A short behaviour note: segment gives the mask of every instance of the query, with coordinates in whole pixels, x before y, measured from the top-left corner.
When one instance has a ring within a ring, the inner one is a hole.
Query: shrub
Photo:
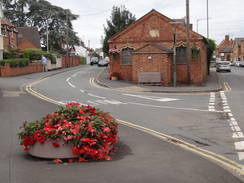
[[[22,67],[29,65],[30,61],[28,59],[24,58],[19,58],[17,59],[8,59],[2,60],[0,61],[0,65],[3,66],[6,64],[4,63],[10,63],[10,67],[19,67],[17,66]]]
[[[65,107],[61,106],[54,112],[50,114],[48,114],[40,120],[31,123],[25,122],[22,124],[23,131],[18,134],[21,143],[24,147],[24,150],[29,150],[29,146],[33,145],[38,141],[39,143],[43,143],[46,141],[55,140],[56,142],[52,145],[58,148],[62,142],[67,143],[72,142],[73,146],[72,151],[74,155],[80,155],[79,161],[97,160],[106,159],[110,159],[109,154],[110,156],[111,151],[109,149],[117,142],[118,125],[113,117],[107,113],[93,107],[80,105],[79,103],[68,103]]]
[[[26,49],[24,52],[24,58],[27,58],[31,61],[36,60],[40,60],[43,53],[44,52],[40,49]]]
[[[55,58],[54,54],[50,53],[43,53],[44,56],[50,60],[51,60],[52,65],[53,64],[56,64],[56,56]]]

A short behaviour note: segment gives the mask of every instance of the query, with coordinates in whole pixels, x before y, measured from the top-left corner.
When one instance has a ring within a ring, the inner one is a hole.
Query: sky
[[[138,19],[154,9],[160,13],[172,19],[182,18],[186,16],[186,0],[134,0],[62,0],[46,0],[53,5],[61,7],[65,9],[70,9],[73,14],[79,15],[79,18],[75,21],[73,21],[74,30],[80,38],[84,41],[85,45],[91,48],[102,48],[101,40],[104,35],[104,27],[108,26],[106,20],[110,20],[113,5],[114,6],[119,6],[124,5],[126,9],[134,15]],[[225,35],[229,35],[232,40],[238,37],[244,37],[244,10],[243,12],[244,0],[189,0],[189,15],[190,23],[193,24],[193,31],[197,32],[207,38],[207,32],[209,32],[209,38],[215,40],[218,45],[225,37]],[[207,25],[207,16],[209,21],[208,27]]]

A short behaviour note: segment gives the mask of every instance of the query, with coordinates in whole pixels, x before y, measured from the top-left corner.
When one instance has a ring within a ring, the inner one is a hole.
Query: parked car
[[[216,72],[224,71],[231,72],[231,70],[230,61],[223,61],[219,63],[218,64],[216,67]]]
[[[240,61],[236,61],[235,63],[235,67],[240,67]]]
[[[92,57],[90,63],[90,65],[93,65],[98,63],[98,57]]]
[[[234,66],[235,65],[233,61],[230,61],[230,66]]]
[[[98,67],[103,66],[109,67],[108,66],[108,62],[105,60],[100,60],[98,63]]]
[[[239,67],[244,67],[244,61],[242,61],[239,63]]]

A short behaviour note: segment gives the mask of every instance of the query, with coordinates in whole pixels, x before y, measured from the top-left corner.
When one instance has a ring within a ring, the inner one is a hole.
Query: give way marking
[[[126,94],[122,94],[124,95],[134,97],[146,99],[157,101],[162,102],[166,102],[179,100],[181,99],[169,98],[160,97],[152,96],[140,95]]]

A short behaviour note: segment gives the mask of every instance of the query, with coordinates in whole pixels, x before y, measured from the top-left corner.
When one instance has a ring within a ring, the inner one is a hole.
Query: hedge
[[[10,63],[10,67],[19,67],[17,66],[22,67],[29,65],[30,62],[29,59],[25,58],[18,58],[16,59],[10,59],[0,60],[0,65],[3,66],[6,64],[4,63]]]

